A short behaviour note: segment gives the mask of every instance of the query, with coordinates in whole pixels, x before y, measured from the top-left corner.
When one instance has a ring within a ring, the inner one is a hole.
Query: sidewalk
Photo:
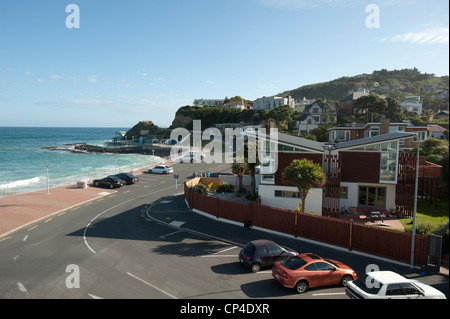
[[[85,189],[76,187],[76,185],[69,185],[50,189],[50,194],[47,194],[47,190],[42,190],[34,192],[4,197],[0,197],[0,238],[4,237],[13,232],[32,223],[51,215],[103,196],[113,193],[116,191],[89,187]]]

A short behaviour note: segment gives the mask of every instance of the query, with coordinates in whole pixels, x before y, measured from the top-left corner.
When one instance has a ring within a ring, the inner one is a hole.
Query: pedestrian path
[[[111,194],[116,191],[89,187],[87,188],[77,188],[76,185],[70,185],[55,188],[51,188],[49,193],[45,190],[4,197],[0,197],[0,239],[17,230],[30,224],[38,221],[46,217],[89,201]]]

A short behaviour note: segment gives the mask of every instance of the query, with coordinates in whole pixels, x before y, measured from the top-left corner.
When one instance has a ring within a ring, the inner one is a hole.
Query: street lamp
[[[412,233],[411,246],[410,267],[411,268],[415,267],[414,266],[415,245],[416,223],[417,202],[418,192],[418,188],[419,166],[420,144],[420,136],[417,132],[416,134],[418,143],[417,145],[416,166],[415,187],[414,198],[413,219]]]
[[[49,170],[48,172],[49,163],[47,162],[45,163],[46,169],[47,185],[47,194],[50,194],[49,189]]]
[[[115,159],[115,174],[117,174],[117,153],[114,153],[113,155]]]

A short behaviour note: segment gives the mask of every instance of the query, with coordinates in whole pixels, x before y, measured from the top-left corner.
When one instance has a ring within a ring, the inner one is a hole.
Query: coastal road
[[[179,176],[177,197],[173,175],[142,174],[139,184],[121,187],[114,193],[73,208],[16,232],[9,239],[0,242],[0,298],[125,299],[239,299],[260,298],[283,299],[347,299],[343,288],[336,286],[311,290],[301,295],[280,286],[273,280],[269,268],[254,274],[239,264],[237,257],[240,249],[248,238],[268,237],[302,252],[309,251],[350,264],[360,275],[368,264],[378,264],[383,269],[388,269],[415,276],[420,276],[405,267],[331,248],[253,230],[245,231],[242,227],[222,224],[218,221],[212,237],[210,228],[207,232],[194,232],[189,229],[202,229],[201,224],[207,222],[206,218],[189,211],[184,203],[182,182],[192,177],[193,171],[229,172],[229,165],[178,164],[173,167]],[[448,277],[435,275],[418,278],[422,281],[435,286],[448,295]]]

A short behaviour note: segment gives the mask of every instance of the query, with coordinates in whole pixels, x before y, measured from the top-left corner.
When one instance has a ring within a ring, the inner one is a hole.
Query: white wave
[[[5,189],[19,187],[23,187],[28,186],[42,182],[45,178],[41,177],[35,177],[30,179],[20,180],[16,181],[5,184],[0,185],[0,189]]]

